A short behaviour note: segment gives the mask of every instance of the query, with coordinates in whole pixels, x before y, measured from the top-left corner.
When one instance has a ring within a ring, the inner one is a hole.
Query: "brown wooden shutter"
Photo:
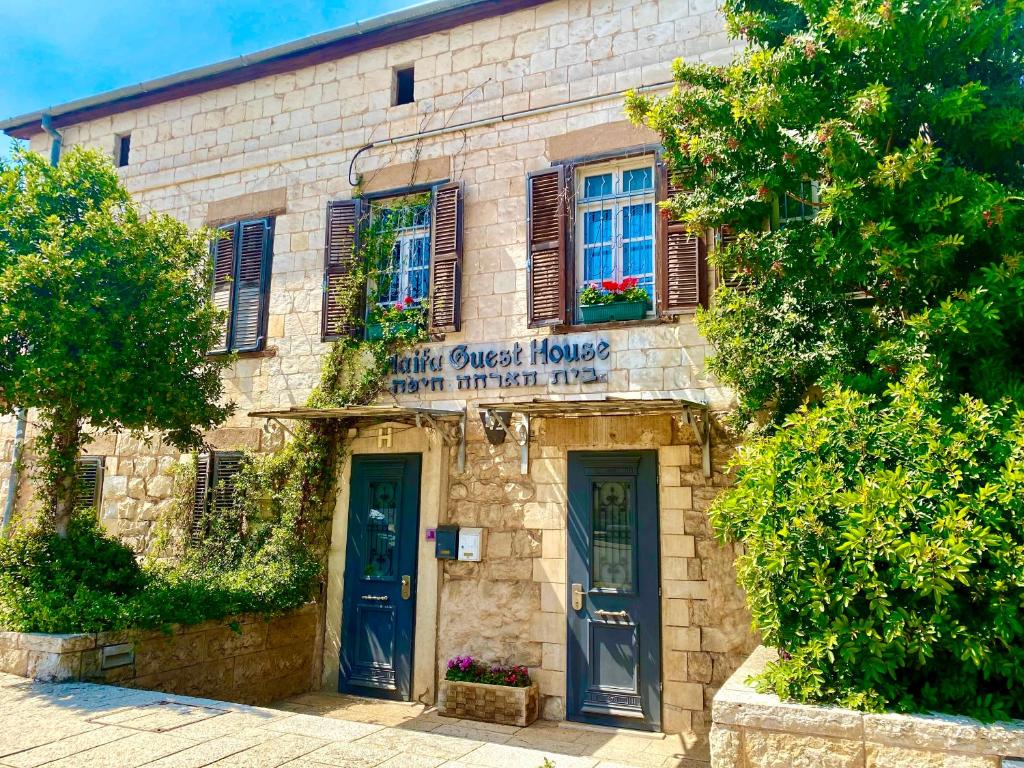
[[[361,200],[330,201],[327,207],[327,228],[326,232],[321,325],[322,341],[336,340],[344,336],[357,334],[359,327],[358,318],[347,312],[339,299],[339,293],[349,287],[349,278],[354,269],[356,255],[359,245],[359,233],[362,211]]]
[[[210,454],[201,454],[197,457],[196,478],[193,499],[191,520],[189,526],[189,535],[192,541],[196,541],[202,538],[206,528],[207,511],[209,498],[211,458]]]
[[[216,515],[230,514],[234,508],[235,494],[235,478],[241,466],[244,455],[240,452],[215,452],[212,457],[213,461],[211,476],[211,494],[210,511]]]
[[[265,219],[243,222],[239,225],[238,262],[231,340],[231,349],[239,351],[255,351],[263,348],[265,337],[267,298],[269,283],[270,223]]]
[[[707,306],[706,265],[705,245],[702,238],[688,232],[681,222],[670,219],[668,211],[662,208],[658,221],[660,229],[658,246],[659,256],[659,272],[657,276],[659,310],[661,314],[671,315],[695,310],[697,306]],[[660,200],[668,200],[683,191],[684,187],[679,181],[672,178],[664,164],[659,162],[658,167]]]
[[[226,352],[229,346],[233,305],[234,263],[235,242],[237,234],[237,225],[232,225],[217,228],[218,238],[212,247],[213,270],[212,302],[215,308],[225,313],[219,342],[210,352]]]
[[[90,508],[95,509],[98,513],[101,500],[104,464],[104,458],[96,456],[79,457],[77,464],[77,492],[75,508],[79,510]]]
[[[735,290],[740,290],[742,282],[741,276],[737,270],[726,270],[720,266],[715,270],[719,285],[724,285]],[[718,229],[718,248],[721,250],[730,246],[737,241],[737,232],[732,226],[724,225]]]
[[[567,294],[565,167],[557,166],[528,174],[527,181],[528,220],[528,322],[530,327],[540,327],[566,323]]]
[[[463,195],[460,181],[437,186],[433,195],[431,251],[430,330],[437,332],[455,332],[461,329],[461,294],[463,239]]]

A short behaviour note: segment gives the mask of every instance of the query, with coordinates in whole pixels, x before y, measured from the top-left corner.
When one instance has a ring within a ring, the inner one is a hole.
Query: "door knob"
[[[577,611],[582,610],[583,606],[584,592],[580,583],[573,583],[571,586],[571,602],[573,610]]]
[[[403,575],[401,578],[401,596],[403,600],[408,600],[411,596],[411,576],[407,575]]]

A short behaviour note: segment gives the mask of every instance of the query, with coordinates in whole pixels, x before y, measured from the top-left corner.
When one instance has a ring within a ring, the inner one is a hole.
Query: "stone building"
[[[715,286],[705,258],[716,237],[692,238],[658,212],[669,185],[656,135],[626,122],[622,100],[627,90],[667,91],[674,58],[725,63],[736,49],[712,0],[440,0],[247,57],[8,120],[1,127],[45,154],[58,133],[64,147],[88,144],[112,154],[128,187],[142,205],[195,225],[227,226],[237,234],[216,252],[214,299],[231,312],[222,346],[239,354],[226,375],[227,394],[239,407],[230,422],[209,434],[208,477],[228,479],[240,451],[279,448],[293,419],[325,416],[303,410],[332,339],[342,330],[330,298],[361,211],[384,209],[394,196],[424,192],[422,206],[400,229],[391,299],[429,303],[431,341],[396,360],[379,405],[346,414],[358,419],[340,475],[329,566],[323,688],[431,702],[448,658],[464,654],[527,665],[541,686],[544,717],[672,732],[706,731],[712,695],[754,645],[732,567],[733,552],[713,541],[705,510],[723,484],[729,450],[712,414],[729,408],[730,396],[705,373],[706,346],[692,318]],[[181,457],[155,437],[149,442],[122,435],[98,435],[85,459],[103,524],[143,552],[171,498],[170,470]],[[652,297],[636,319],[595,322],[582,316],[578,293],[594,280],[632,278]],[[10,415],[0,425],[7,482],[16,424]],[[16,503],[29,505],[31,492],[22,476]]]

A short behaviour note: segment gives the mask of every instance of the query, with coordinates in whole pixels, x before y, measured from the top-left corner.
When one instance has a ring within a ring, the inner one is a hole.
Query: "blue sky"
[[[416,0],[201,0],[0,0],[0,117],[6,118],[258,50],[420,3]],[[9,154],[11,141],[0,134],[0,158]]]

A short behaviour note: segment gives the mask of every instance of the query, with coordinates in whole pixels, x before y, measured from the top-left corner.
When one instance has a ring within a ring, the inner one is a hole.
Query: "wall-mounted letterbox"
[[[440,525],[436,527],[435,546],[435,558],[445,560],[454,560],[458,558],[459,525]]]
[[[458,560],[463,561],[478,562],[482,560],[485,530],[482,528],[461,528],[459,532],[458,541]]]

